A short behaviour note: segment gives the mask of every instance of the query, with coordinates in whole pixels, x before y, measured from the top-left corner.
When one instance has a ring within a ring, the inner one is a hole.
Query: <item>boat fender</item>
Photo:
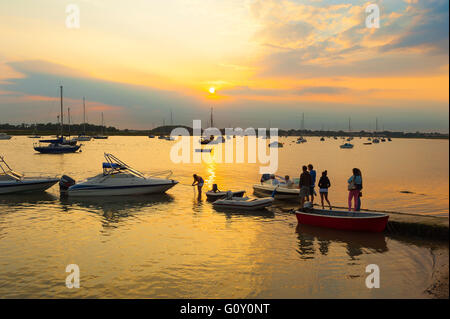
[[[60,180],[59,182],[60,190],[63,191],[67,190],[70,186],[75,185],[76,181],[70,177],[66,175],[63,175]]]

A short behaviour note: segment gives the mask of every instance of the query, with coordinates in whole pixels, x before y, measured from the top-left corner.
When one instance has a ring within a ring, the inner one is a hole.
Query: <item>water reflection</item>
[[[83,208],[88,211],[96,214],[100,214],[109,222],[118,222],[121,218],[133,216],[133,213],[142,212],[143,208],[149,208],[160,205],[165,205],[175,200],[171,195],[165,194],[156,194],[151,196],[114,196],[97,198],[99,197],[73,197],[61,196],[60,200],[63,210],[68,211],[71,209],[76,209]]]
[[[9,194],[0,196],[0,206],[4,206],[11,207],[15,208],[23,206],[33,206],[37,204],[45,204],[49,202],[53,202],[57,200],[57,197],[49,193],[45,192],[37,192],[33,193]]]
[[[244,211],[216,208],[212,209],[217,213],[224,214],[227,220],[229,220],[235,217],[241,218],[242,217],[249,217],[253,218],[258,217],[264,219],[273,219],[275,216],[274,212],[271,211],[266,209],[253,211]]]
[[[325,228],[316,227],[307,225],[297,225],[296,230],[299,242],[299,249],[297,250],[302,259],[313,259],[315,254],[328,255],[331,243],[344,243],[346,246],[346,253],[350,258],[350,260],[355,260],[357,256],[370,253],[383,253],[388,251],[384,233],[367,233],[349,232]],[[316,240],[318,244],[317,253],[314,244]]]

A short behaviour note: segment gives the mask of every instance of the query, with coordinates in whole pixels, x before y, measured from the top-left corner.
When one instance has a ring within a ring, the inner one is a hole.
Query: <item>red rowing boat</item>
[[[380,232],[384,231],[388,221],[389,216],[387,214],[375,212],[365,212],[343,211],[312,209],[311,209],[304,211],[296,211],[296,216],[299,224],[303,224],[321,227],[352,231],[376,232]]]

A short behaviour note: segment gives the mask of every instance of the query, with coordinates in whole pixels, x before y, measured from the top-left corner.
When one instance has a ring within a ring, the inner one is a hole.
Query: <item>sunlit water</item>
[[[115,137],[83,143],[83,153],[60,155],[37,155],[32,148],[33,139],[16,137],[8,141],[0,141],[0,152],[15,170],[59,175],[66,174],[78,180],[97,174],[100,170],[104,152],[109,152],[138,169],[146,172],[170,169],[174,172],[173,178],[181,182],[165,195],[132,197],[60,199],[57,185],[44,194],[30,195],[0,195],[0,296],[5,298],[26,297],[173,298],[385,298],[400,297],[407,298],[426,297],[425,290],[430,286],[434,260],[431,247],[379,234],[356,234],[309,227],[298,227],[295,216],[277,209],[263,213],[216,212],[205,198],[199,199],[191,184],[193,171],[207,180],[206,189],[216,182],[220,189],[243,189],[252,195],[252,185],[259,180],[259,164],[223,164],[219,163],[173,164],[168,153],[175,142],[139,137]],[[298,177],[300,165],[313,163],[319,173],[326,168],[331,181],[330,198],[333,205],[346,206],[346,181],[353,167],[359,167],[363,173],[364,183],[363,208],[448,216],[448,140],[395,140],[377,145],[363,145],[364,139],[354,139],[355,149],[339,149],[342,140],[309,138],[306,144],[293,144],[294,138],[280,138],[286,145],[279,149],[278,174]],[[81,289],[68,289],[65,285],[67,264],[78,264],[81,271]],[[365,266],[377,263],[381,272],[381,289],[367,289]]]

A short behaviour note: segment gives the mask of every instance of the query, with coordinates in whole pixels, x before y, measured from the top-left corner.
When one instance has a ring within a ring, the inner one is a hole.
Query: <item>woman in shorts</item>
[[[328,198],[328,189],[331,185],[330,181],[327,175],[327,171],[326,170],[322,172],[322,175],[318,183],[321,200],[322,207],[324,210],[324,200],[327,202],[331,211],[332,207],[331,204]]]

